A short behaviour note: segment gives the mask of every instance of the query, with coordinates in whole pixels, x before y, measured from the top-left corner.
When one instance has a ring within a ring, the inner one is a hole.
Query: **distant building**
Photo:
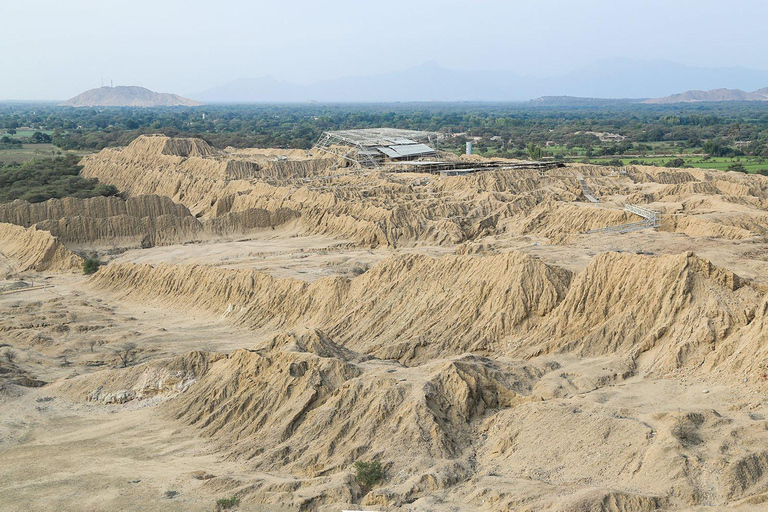
[[[434,155],[437,151],[428,144],[440,137],[439,133],[388,128],[365,129],[332,131],[324,132],[313,148],[322,151],[330,153],[348,160],[362,167],[376,167],[388,161],[400,161],[416,159],[421,157]]]

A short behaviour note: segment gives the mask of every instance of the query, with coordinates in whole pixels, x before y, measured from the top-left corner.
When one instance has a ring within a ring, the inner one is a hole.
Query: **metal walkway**
[[[594,203],[598,203],[599,199],[591,190],[588,186],[585,179],[582,177],[577,177],[578,181],[581,187],[582,193],[590,202]]]
[[[627,212],[642,217],[644,221],[635,222],[595,229],[584,232],[584,234],[607,233],[624,233],[649,228],[658,228],[661,224],[661,213],[657,211],[634,205],[626,204],[623,209]]]

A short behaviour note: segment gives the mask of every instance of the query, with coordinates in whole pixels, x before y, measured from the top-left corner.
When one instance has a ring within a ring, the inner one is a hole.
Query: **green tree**
[[[39,131],[37,131],[33,133],[32,138],[31,138],[33,143],[39,144],[44,143],[51,143],[52,139],[50,135],[43,133]]]
[[[528,155],[531,160],[539,160],[542,158],[543,152],[542,148],[534,143],[529,141],[527,148]]]
[[[676,158],[666,162],[664,166],[667,167],[676,168],[680,168],[685,167],[685,163],[684,159],[680,158]]]

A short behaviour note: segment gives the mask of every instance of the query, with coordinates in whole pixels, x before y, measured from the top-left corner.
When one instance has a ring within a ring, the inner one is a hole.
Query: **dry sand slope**
[[[152,136],[86,158],[84,174],[121,187],[126,198],[58,199],[34,206],[20,201],[0,208],[0,270],[8,277],[0,290],[0,510],[213,510],[217,499],[239,497],[241,510],[555,510],[559,511],[756,510],[768,509],[768,298],[768,178],[715,171],[571,166],[543,176],[531,171],[496,171],[461,177],[442,177],[411,172],[354,174],[332,159],[299,151],[215,149],[198,140]],[[622,204],[638,204],[663,212],[661,227],[623,234],[584,232],[638,220]],[[380,461],[382,479],[369,487],[355,479],[355,461]],[[109,263],[92,277],[79,275],[80,254],[97,254]],[[584,177],[601,202],[587,203],[577,178]]]

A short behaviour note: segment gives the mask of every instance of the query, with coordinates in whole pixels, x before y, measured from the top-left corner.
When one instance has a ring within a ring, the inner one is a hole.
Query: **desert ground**
[[[766,510],[768,506],[768,177],[713,170],[570,165],[552,170],[496,169],[459,176],[430,175],[407,167],[356,172],[333,155],[295,150],[215,149],[201,140],[144,135],[127,146],[84,156],[82,175],[118,187],[122,196],[0,204],[0,439],[0,511],[212,511],[221,499],[237,498],[237,510],[582,511]],[[383,474],[373,485],[360,481],[354,463],[379,461]],[[661,214],[657,225],[647,224],[624,206],[633,205]],[[97,258],[104,263],[92,276],[82,273],[83,258]],[[588,201],[581,180],[600,202]]]

